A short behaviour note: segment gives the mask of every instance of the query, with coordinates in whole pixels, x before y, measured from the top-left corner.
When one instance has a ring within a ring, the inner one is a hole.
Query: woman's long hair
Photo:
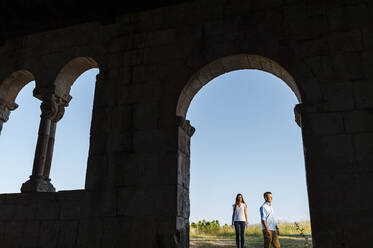
[[[242,195],[243,194],[238,193],[236,197],[235,204],[235,206],[237,206],[239,202],[238,198],[239,198],[240,195],[242,199],[242,203],[246,204]]]

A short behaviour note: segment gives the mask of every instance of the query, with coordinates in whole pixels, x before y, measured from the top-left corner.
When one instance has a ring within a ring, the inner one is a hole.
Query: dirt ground
[[[236,248],[235,244],[235,240],[231,238],[209,237],[190,237],[190,247],[193,248]],[[288,248],[302,248],[311,247],[311,241],[308,247],[305,243],[305,239],[298,236],[280,236],[280,241],[281,247]],[[245,247],[250,248],[263,248],[263,238],[260,236],[249,236],[245,238]]]

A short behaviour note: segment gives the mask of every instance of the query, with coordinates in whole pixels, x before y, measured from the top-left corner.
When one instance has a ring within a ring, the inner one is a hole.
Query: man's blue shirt
[[[274,231],[276,230],[276,227],[278,223],[276,218],[274,214],[274,211],[270,203],[265,202],[260,208],[260,212],[261,220],[267,221],[266,222],[269,230]],[[262,229],[265,230],[265,227],[261,221],[262,227]]]

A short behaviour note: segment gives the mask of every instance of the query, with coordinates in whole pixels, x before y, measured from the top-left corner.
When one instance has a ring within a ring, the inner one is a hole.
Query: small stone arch
[[[54,87],[40,88],[35,88],[33,95],[42,100],[41,109],[41,117],[39,129],[39,133],[32,173],[29,180],[24,183],[21,188],[21,192],[54,192],[55,189],[51,182],[50,173],[52,162],[57,124],[63,117],[65,112],[65,107],[67,107],[71,99],[70,93],[71,87],[79,76],[87,70],[95,68],[99,68],[98,63],[90,57],[78,57],[73,59],[65,65],[62,68],[58,73],[54,82]]]
[[[61,69],[56,78],[55,83],[55,94],[65,99],[69,99],[71,98],[69,94],[71,87],[78,77],[86,71],[95,68],[99,69],[99,65],[93,58],[89,57],[77,57],[69,62]]]
[[[35,79],[34,75],[29,71],[24,69],[23,70],[19,70],[12,73],[11,75],[4,79],[0,85],[0,104],[5,105],[9,110],[13,110],[17,108],[18,106],[15,102],[16,99],[19,93],[25,85],[26,85],[30,82],[35,80]]]
[[[284,68],[274,61],[268,58],[256,55],[244,54],[238,54],[236,55],[228,56],[217,59],[208,64],[192,75],[184,87],[178,100],[176,111],[176,115],[185,119],[189,106],[193,98],[199,90],[211,80],[221,75],[235,70],[246,69],[255,69],[268,72],[280,78],[289,86],[296,96],[300,104],[302,101],[301,95],[298,87],[293,78]]]

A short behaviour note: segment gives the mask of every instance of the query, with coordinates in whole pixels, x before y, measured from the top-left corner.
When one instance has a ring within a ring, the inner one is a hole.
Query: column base
[[[50,180],[48,177],[47,179],[43,177],[36,177],[30,176],[30,179],[24,183],[22,184],[21,191],[22,193],[31,192],[54,192],[56,191],[54,187],[50,182]]]

